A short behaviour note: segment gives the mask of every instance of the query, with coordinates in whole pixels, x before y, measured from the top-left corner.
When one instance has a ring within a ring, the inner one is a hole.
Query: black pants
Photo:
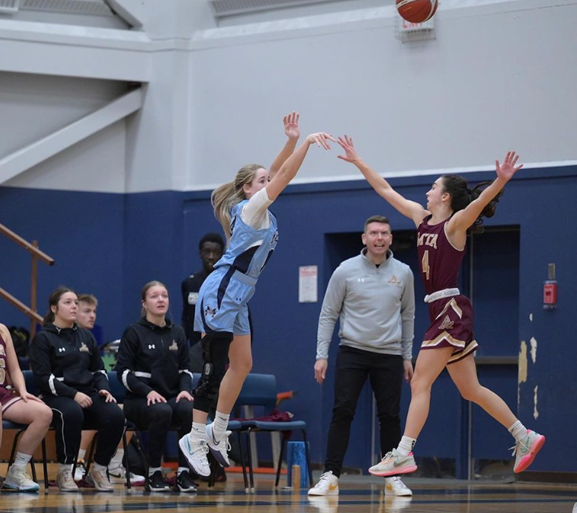
[[[98,464],[107,466],[113,456],[122,437],[125,425],[124,415],[120,407],[115,403],[107,403],[95,390],[94,392],[84,392],[91,397],[93,404],[87,408],[83,408],[72,398],[48,395],[43,397],[43,401],[53,410],[53,417],[52,426],[54,427],[58,462],[62,464],[73,464],[74,459],[77,455],[80,445],[82,428],[97,429],[97,439],[94,460]]]
[[[147,399],[144,397],[126,398],[124,405],[124,410],[127,420],[131,421],[140,429],[148,431],[148,444],[150,467],[160,467],[166,443],[166,436],[169,430],[178,430],[178,436],[181,437],[190,432],[192,428],[192,418],[193,402],[183,399],[177,403],[175,398],[169,399],[167,403],[158,403],[147,406]],[[179,466],[188,467],[188,462],[179,449],[178,454]]]
[[[332,418],[329,430],[325,468],[325,472],[332,471],[334,475],[339,476],[348,445],[350,434],[350,426],[355,414],[359,396],[368,376],[375,396],[380,427],[380,436],[381,452],[384,454],[397,446],[401,437],[401,429],[399,413],[404,369],[402,356],[381,354],[340,345],[337,360],[335,374],[335,399]]]

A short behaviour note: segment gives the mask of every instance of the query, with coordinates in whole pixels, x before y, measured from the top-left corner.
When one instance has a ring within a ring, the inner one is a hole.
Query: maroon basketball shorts
[[[9,389],[3,386],[0,386],[0,401],[2,412],[6,411],[10,406],[16,402],[21,399],[17,392],[13,389]]]
[[[435,349],[445,347],[453,347],[453,353],[447,364],[454,363],[473,353],[478,347],[473,335],[473,313],[470,301],[467,297],[461,295],[440,299],[428,304],[431,324],[425,334],[421,349]]]

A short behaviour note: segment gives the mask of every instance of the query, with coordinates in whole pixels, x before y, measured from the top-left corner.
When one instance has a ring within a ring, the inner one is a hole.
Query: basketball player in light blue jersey
[[[179,445],[193,470],[202,476],[211,475],[207,457],[209,449],[222,466],[229,467],[227,426],[230,414],[252,365],[251,342],[247,303],[253,295],[257,281],[278,241],[277,220],[268,208],[296,175],[311,145],[330,149],[328,142],[335,141],[329,134],[322,132],[311,134],[299,148],[295,149],[300,134],[298,114],[294,112],[283,119],[288,141],[272,164],[269,173],[262,165],[250,164],[240,169],[234,180],[216,189],[211,197],[216,217],[222,225],[227,238],[227,250],[200,288],[195,318],[195,330],[204,333],[202,340],[204,363],[202,376],[194,393],[193,423],[191,433],[180,439]],[[206,418],[217,400],[215,421],[207,427]]]

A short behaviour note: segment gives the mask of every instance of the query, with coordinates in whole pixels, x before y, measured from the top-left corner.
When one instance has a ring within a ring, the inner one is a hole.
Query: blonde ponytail
[[[226,183],[214,190],[211,195],[211,201],[216,219],[221,223],[227,240],[227,247],[230,240],[231,234],[230,230],[231,216],[231,209],[246,198],[243,186],[246,184],[251,184],[255,176],[258,169],[263,169],[263,166],[256,164],[250,164],[242,167],[238,172],[234,181]]]

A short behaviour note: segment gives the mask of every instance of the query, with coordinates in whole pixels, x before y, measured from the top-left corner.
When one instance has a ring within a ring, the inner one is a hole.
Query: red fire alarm
[[[557,307],[558,286],[557,282],[555,278],[555,264],[549,264],[548,268],[549,280],[544,281],[543,292],[543,309],[553,309]]]

